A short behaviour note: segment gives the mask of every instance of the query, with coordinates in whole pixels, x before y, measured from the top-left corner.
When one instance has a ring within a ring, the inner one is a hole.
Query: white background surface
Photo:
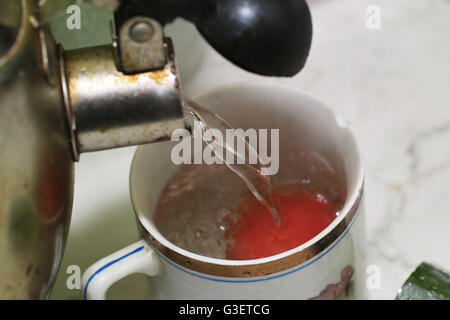
[[[368,292],[371,299],[392,299],[403,282],[420,262],[425,260],[450,270],[450,43],[448,35],[450,28],[450,0],[310,0],[314,29],[313,44],[309,59],[304,70],[294,78],[286,79],[263,78],[238,69],[212,50],[189,24],[179,21],[167,28],[167,33],[174,39],[184,90],[191,95],[221,84],[243,80],[275,81],[299,88],[314,95],[350,120],[356,134],[362,143],[366,168],[367,251],[369,263],[381,267],[381,289]],[[76,168],[75,196],[71,229],[63,262],[52,297],[60,299],[80,299],[80,291],[66,289],[67,265],[79,265],[83,270],[98,259],[138,239],[135,223],[128,192],[128,174],[134,148],[83,154]],[[133,276],[115,285],[110,296],[116,298],[148,298],[146,279],[142,276]],[[366,8],[372,4],[380,6],[382,15],[381,30],[369,30],[366,26]]]

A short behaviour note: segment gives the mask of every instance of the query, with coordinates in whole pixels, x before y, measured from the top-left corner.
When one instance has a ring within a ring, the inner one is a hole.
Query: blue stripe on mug
[[[104,265],[95,271],[89,278],[84,289],[84,292],[83,295],[85,301],[87,297],[86,296],[88,287],[93,278],[101,272],[117,262],[126,258],[144,249],[144,246],[141,246],[134,250]]]

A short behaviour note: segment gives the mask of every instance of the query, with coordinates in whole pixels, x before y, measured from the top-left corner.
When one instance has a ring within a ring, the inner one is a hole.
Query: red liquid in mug
[[[240,203],[236,211],[225,217],[224,220],[228,225],[225,235],[228,244],[226,250],[226,259],[236,260],[255,259],[271,256],[294,248],[308,241],[325,229],[336,217],[336,206],[329,201],[326,197],[319,193],[306,192],[300,186],[290,186],[275,189],[272,196],[277,207],[280,221],[277,225],[273,216],[268,209],[259,202],[255,197],[249,196]]]
[[[272,213],[251,194],[243,180],[224,165],[181,165],[170,179],[159,196],[154,216],[150,216],[161,234],[169,241],[177,246],[194,253],[214,258],[240,260],[266,257],[292,249],[308,241],[325,229],[336,217],[336,213],[342,208],[346,194],[335,170],[327,160],[315,153],[296,146],[280,145],[280,169],[277,175],[271,176],[273,189],[272,196],[279,215],[279,224],[276,224]]]

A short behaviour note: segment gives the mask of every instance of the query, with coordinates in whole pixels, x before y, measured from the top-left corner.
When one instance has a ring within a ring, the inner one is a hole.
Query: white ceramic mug
[[[361,156],[357,142],[346,120],[315,99],[295,89],[275,84],[251,84],[239,83],[221,87],[200,96],[193,100],[219,114],[237,128],[279,128],[281,140],[283,135],[301,142],[302,146],[311,149],[326,158],[339,171],[346,189],[345,204],[337,218],[325,229],[309,241],[291,250],[269,257],[251,260],[224,260],[198,255],[176,246],[163,237],[152,222],[154,211],[159,195],[177,167],[170,161],[170,152],[175,142],[158,143],[139,147],[133,160],[130,179],[131,198],[142,234],[143,239],[102,259],[87,269],[82,279],[84,299],[104,299],[107,290],[115,282],[132,273],[143,273],[150,276],[155,299],[262,299],[365,298],[365,273],[363,251],[364,234],[363,193],[364,176]]]

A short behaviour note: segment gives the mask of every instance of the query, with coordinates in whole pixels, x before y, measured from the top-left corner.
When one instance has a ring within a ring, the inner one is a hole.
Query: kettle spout
[[[60,53],[61,65],[62,90],[71,133],[74,157],[77,161],[80,153],[141,144],[170,139],[172,132],[176,129],[185,127],[179,81],[171,39],[163,38],[161,25],[149,18],[135,17],[119,31],[119,43],[108,46],[103,46],[79,49]],[[140,28],[133,32],[129,28]],[[150,36],[144,33],[151,32]]]

